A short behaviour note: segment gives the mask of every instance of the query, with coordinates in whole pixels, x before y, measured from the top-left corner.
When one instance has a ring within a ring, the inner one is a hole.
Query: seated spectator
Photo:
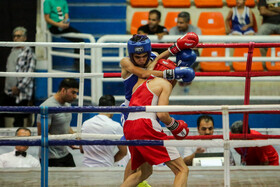
[[[224,149],[220,147],[215,148],[215,147],[204,148],[200,147],[186,147],[184,150],[184,161],[186,165],[191,166],[196,153],[214,153],[218,152],[223,153],[224,151]],[[199,135],[213,135],[214,131],[214,121],[212,117],[207,115],[201,115],[197,120],[197,128]],[[232,153],[230,153],[230,163],[231,165],[235,165],[235,162],[233,158]]]
[[[11,152],[0,155],[0,168],[11,168],[30,167],[40,167],[40,165],[39,160],[38,160],[31,155],[26,152],[29,147],[27,146],[15,146],[15,150]],[[19,137],[30,136],[31,136],[31,132],[30,129],[23,127],[21,127],[16,130],[16,134],[15,135]]]
[[[159,25],[159,24],[161,20],[161,12],[155,9],[154,9],[149,12],[148,24],[144,25],[139,27],[137,33],[143,35],[156,35],[158,36],[158,40],[160,40],[164,37],[163,36],[168,34],[168,31],[166,27]],[[154,48],[153,50],[158,53],[160,54],[165,51],[165,49],[159,48]]]
[[[81,153],[84,153],[84,157],[83,164],[89,167],[110,167],[114,165],[114,163],[120,161],[127,153],[127,146],[123,146],[119,145],[117,146],[95,145],[80,146]],[[105,113],[99,113],[99,114],[88,120],[83,123],[82,129],[82,133],[108,134],[123,135],[123,130],[122,126],[118,123],[112,120],[113,114]],[[99,106],[115,106],[115,98],[110,95],[103,95],[99,100]]]
[[[163,38],[163,36],[168,34],[168,30],[163,26],[159,25],[159,24],[161,20],[161,13],[157,10],[154,9],[149,12],[148,24],[141,26],[138,29],[138,34],[155,35],[157,35],[159,40]]]
[[[227,34],[238,35],[254,35],[253,24],[253,17],[251,9],[249,7],[245,6],[245,0],[236,0],[236,6],[231,9],[228,14],[225,23],[226,28],[226,32]]]
[[[241,164],[244,165],[279,165],[279,157],[277,152],[273,146],[269,145],[268,146],[256,147],[245,147],[235,148],[235,149],[241,156]],[[241,121],[237,121],[232,124],[231,129],[231,133],[234,134],[242,134],[243,132],[243,122]],[[248,134],[257,135],[262,134],[254,130],[251,130],[248,125]]]
[[[190,23],[190,14],[187,12],[182,11],[182,12],[179,13],[177,19],[177,26],[171,28],[169,32],[169,35],[183,35],[187,33],[192,32],[196,33],[197,35],[201,35],[201,29],[191,24]],[[197,69],[199,69],[199,63],[197,62],[195,62],[191,67],[196,70]],[[198,57],[199,56],[199,52],[197,48],[193,48],[193,49]],[[181,85],[181,81],[179,84]]]
[[[260,13],[263,17],[263,22],[258,31],[259,36],[260,35],[279,34],[280,34],[280,6],[279,1],[273,1],[263,0],[259,0],[258,7]]]
[[[273,1],[263,0],[259,0],[258,7],[260,13],[263,17],[263,21],[262,24],[258,30],[258,35],[265,35],[276,34],[280,34],[280,6],[279,1]],[[262,56],[266,56],[267,50],[267,48],[261,48],[261,52]]]
[[[54,34],[75,33],[80,33],[78,30],[70,26],[70,22],[69,15],[68,5],[66,0],[58,0],[60,1],[52,0],[45,0],[44,3],[44,14],[45,20],[47,23],[48,28],[51,33]],[[77,38],[63,37],[66,39],[72,42],[84,42],[84,40],[82,39]],[[79,70],[79,59],[75,59],[74,64],[76,70]],[[79,54],[79,49],[74,49],[75,54]],[[89,72],[89,68],[90,67],[86,66],[86,72]]]
[[[188,12],[184,12],[184,11],[178,14],[177,22],[177,26],[171,28],[169,32],[170,35],[183,35],[189,32],[193,32],[197,34],[197,35],[201,35],[201,29],[191,24],[190,23],[190,14]]]
[[[0,94],[0,106],[28,106],[32,98],[33,92],[34,83],[32,77],[5,77],[5,86],[4,90]],[[34,72],[36,64],[36,60],[35,55],[30,47],[26,46],[20,46],[18,47],[13,47],[8,57],[6,67],[6,72]],[[4,127],[6,126],[4,118],[10,116],[14,117],[14,124],[13,122],[14,127],[22,127],[24,124],[24,117],[26,117],[26,114],[8,114],[0,113],[0,127]],[[23,27],[16,27],[13,31],[13,42],[25,42],[27,39],[27,30]]]

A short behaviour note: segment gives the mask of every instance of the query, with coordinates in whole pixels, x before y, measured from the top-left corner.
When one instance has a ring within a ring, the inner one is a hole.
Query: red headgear
[[[161,71],[163,71],[169,69],[175,69],[176,65],[174,62],[168,59],[162,59],[158,60],[158,61],[156,65],[155,64],[154,70]]]

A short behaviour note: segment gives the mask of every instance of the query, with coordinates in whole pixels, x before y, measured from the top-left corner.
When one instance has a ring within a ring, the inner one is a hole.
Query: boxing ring
[[[152,146],[156,145],[194,147],[198,146],[205,147],[223,147],[225,156],[224,167],[190,167],[188,186],[279,186],[280,179],[279,178],[280,170],[279,166],[251,167],[229,166],[229,149],[232,147],[248,147],[270,145],[280,145],[280,135],[265,135],[253,136],[248,134],[229,136],[229,113],[244,113],[244,127],[246,133],[248,123],[248,114],[253,113],[269,113],[280,114],[280,105],[250,105],[250,85],[251,77],[266,76],[279,76],[280,72],[251,72],[252,54],[254,47],[279,47],[280,43],[261,43],[219,44],[199,44],[198,47],[232,47],[249,48],[246,72],[232,72],[214,73],[197,72],[195,76],[230,76],[245,77],[245,88],[244,105],[199,106],[179,106],[175,105],[171,106],[114,107],[84,107],[83,102],[84,78],[119,77],[120,73],[84,73],[84,48],[97,48],[109,46],[122,46],[125,44],[97,44],[31,43],[22,43],[0,42],[0,46],[41,46],[69,47],[80,48],[80,73],[18,73],[0,72],[0,76],[12,76],[17,77],[21,76],[44,77],[74,77],[80,79],[80,95],[78,107],[0,107],[0,112],[15,112],[38,113],[42,114],[41,123],[44,128],[42,128],[41,136],[13,138],[9,137],[0,137],[0,145],[4,146],[25,145],[42,147],[42,165],[41,169],[10,169],[0,170],[1,175],[0,182],[5,186],[15,186],[20,183],[24,186],[39,186],[38,179],[41,178],[41,186],[117,186],[121,185],[124,168],[73,168],[69,169],[61,168],[48,168],[48,146],[53,145],[126,145],[139,146],[148,145]],[[196,114],[200,113],[215,114],[222,114],[223,135],[203,136],[189,136],[184,140],[175,140],[171,138],[163,141],[149,140],[120,141],[120,136],[87,134],[88,135],[81,134],[82,113],[111,112],[115,113],[124,112],[170,112],[173,114]],[[47,115],[51,113],[56,113],[61,112],[78,113],[77,133],[72,135],[48,135]],[[171,186],[174,176],[168,168],[154,167],[154,173],[150,178],[149,183],[153,186]],[[152,47],[165,47],[170,46],[170,44],[153,44]],[[13,173],[17,173],[21,175],[14,180],[9,180]],[[263,140],[233,140],[240,139],[260,138]],[[71,176],[65,178],[64,175]],[[97,179],[101,177],[102,181]],[[67,180],[67,184],[63,183]]]

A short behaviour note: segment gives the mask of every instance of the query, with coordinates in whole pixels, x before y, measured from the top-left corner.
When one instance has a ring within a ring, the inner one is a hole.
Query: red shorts
[[[154,146],[129,146],[130,154],[131,152],[131,157],[132,169],[135,170],[145,162],[147,162],[151,165],[156,165],[172,160],[176,159],[180,157],[178,150],[174,147]],[[161,126],[156,119],[145,119],[141,118],[134,120],[127,120],[124,125],[124,135],[127,140],[168,140],[167,135],[163,131]]]

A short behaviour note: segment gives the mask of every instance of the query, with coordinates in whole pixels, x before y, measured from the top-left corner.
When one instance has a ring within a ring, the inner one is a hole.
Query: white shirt
[[[113,166],[114,162],[114,156],[118,151],[118,150],[117,146],[110,146],[96,145],[93,145],[89,146],[83,146],[84,154],[84,158],[83,163],[85,166],[92,167],[108,167]],[[86,133],[107,134],[116,134],[123,135],[123,129],[121,125],[110,118],[104,115],[97,115],[92,118],[84,122],[82,128],[82,133]]]
[[[0,155],[0,168],[11,168],[28,167],[40,167],[40,165],[39,160],[38,160],[34,157],[31,155],[27,153],[26,156],[26,157],[21,156],[23,155],[15,156],[15,149],[14,151]]]

